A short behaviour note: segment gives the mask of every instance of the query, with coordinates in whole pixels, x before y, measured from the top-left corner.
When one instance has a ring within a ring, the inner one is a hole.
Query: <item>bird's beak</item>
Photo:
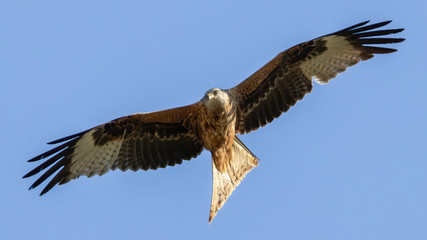
[[[205,94],[203,98],[202,97],[202,101],[206,102],[207,100],[208,102],[209,98],[208,94]]]
[[[211,94],[213,93],[208,93],[204,95],[208,98],[206,99],[211,99],[213,95]]]

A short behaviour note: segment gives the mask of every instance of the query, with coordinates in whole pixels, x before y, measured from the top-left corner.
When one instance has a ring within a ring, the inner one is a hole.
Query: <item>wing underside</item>
[[[396,49],[382,47],[381,45],[402,42],[404,38],[379,37],[385,35],[393,34],[403,31],[403,29],[396,29],[376,30],[390,23],[388,21],[370,25],[365,25],[369,22],[364,22],[330,34],[297,45],[281,53],[254,74],[238,85],[228,91],[239,107],[238,116],[236,123],[236,131],[241,134],[247,133],[267,124],[282,114],[312,90],[312,81],[313,77],[319,83],[324,84],[349,67],[361,61],[371,58],[376,54],[390,53],[396,51]]]

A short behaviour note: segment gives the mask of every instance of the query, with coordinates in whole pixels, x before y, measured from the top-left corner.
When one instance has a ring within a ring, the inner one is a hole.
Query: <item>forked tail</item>
[[[213,186],[212,199],[210,212],[209,219],[209,223],[214,218],[220,208],[221,208],[233,191],[239,184],[243,179],[248,172],[258,165],[258,158],[244,145],[240,139],[235,136],[233,146],[233,157],[229,163],[224,173],[220,172],[216,167],[215,163],[212,160],[213,178]]]

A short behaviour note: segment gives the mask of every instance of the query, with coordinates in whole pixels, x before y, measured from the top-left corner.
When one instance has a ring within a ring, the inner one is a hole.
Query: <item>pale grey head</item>
[[[208,90],[202,100],[202,101],[206,106],[208,108],[212,110],[223,110],[225,105],[226,105],[230,104],[230,100],[228,94],[224,91],[218,88],[213,88]]]

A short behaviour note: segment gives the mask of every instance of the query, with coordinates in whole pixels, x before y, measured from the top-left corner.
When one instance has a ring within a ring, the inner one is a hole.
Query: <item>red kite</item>
[[[30,189],[35,188],[53,174],[56,173],[41,193],[41,196],[57,184],[64,184],[83,175],[90,177],[94,175],[102,175],[111,170],[119,169],[123,171],[130,169],[134,171],[163,168],[197,157],[205,148],[212,153],[213,187],[212,200],[209,218],[210,222],[245,175],[258,165],[258,159],[241,141],[236,135],[248,133],[272,121],[313,90],[312,79],[321,84],[325,83],[358,62],[372,58],[376,54],[394,53],[396,49],[373,46],[371,44],[386,44],[403,42],[404,38],[385,38],[380,36],[398,33],[405,29],[376,30],[392,22],[388,21],[370,25],[366,21],[338,31],[297,45],[281,53],[251,76],[234,88],[224,90],[216,88],[208,90],[200,101],[191,105],[162,111],[147,113],[139,113],[119,118],[88,130],[48,143],[53,144],[62,143],[55,148],[29,160],[29,163],[51,157],[24,176],[24,178],[32,176],[47,168],[46,172],[31,185]]]

